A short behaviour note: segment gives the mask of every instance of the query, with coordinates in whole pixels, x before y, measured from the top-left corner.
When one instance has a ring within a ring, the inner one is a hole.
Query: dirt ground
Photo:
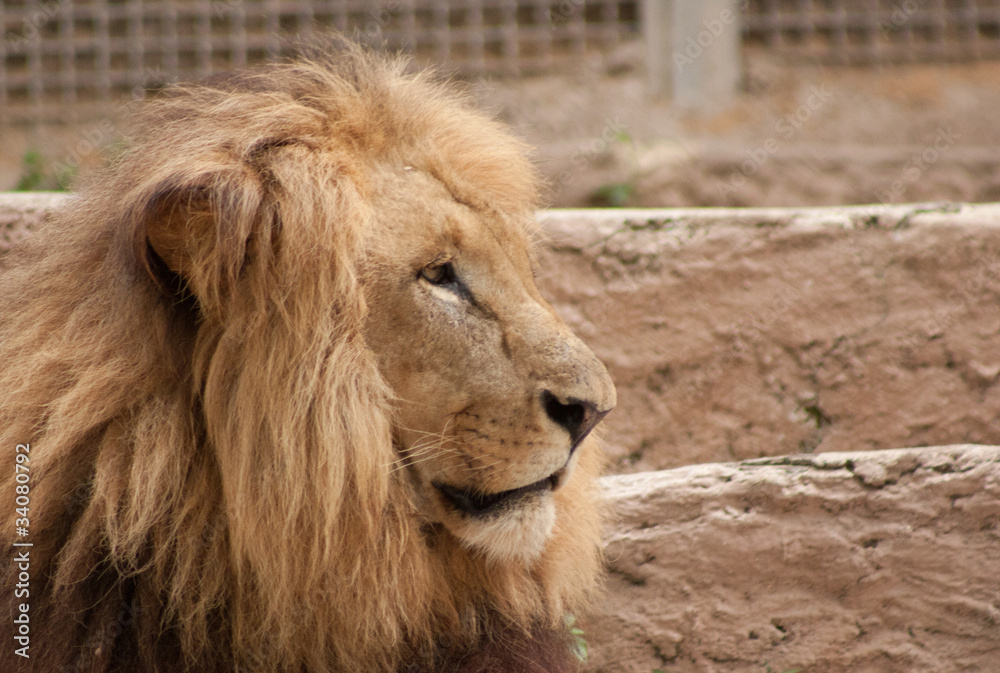
[[[482,102],[498,110],[538,151],[539,162],[552,184],[552,203],[556,206],[612,205],[652,207],[719,206],[796,206],[915,202],[942,200],[982,202],[1000,200],[1000,63],[886,66],[877,69],[785,64],[761,51],[746,54],[746,90],[728,110],[682,113],[646,95],[638,45],[628,45],[615,54],[580,65],[574,73],[515,82],[492,89],[480,85]]]
[[[471,81],[470,89],[482,106],[496,113],[537,149],[537,162],[551,185],[549,203],[559,207],[598,205],[658,207],[709,206],[800,206],[948,200],[980,202],[1000,199],[1000,63],[888,66],[872,68],[825,67],[784,62],[763,50],[746,51],[744,91],[729,108],[703,112],[682,112],[647,95],[640,42],[632,42],[611,53],[583,58],[571,71],[535,78]],[[46,181],[67,168],[85,171],[102,161],[101,147],[114,142],[117,132],[115,114],[71,127],[36,129],[0,129],[0,191],[14,188],[25,173],[41,173]],[[29,151],[37,152],[36,169],[25,169],[21,164]]]

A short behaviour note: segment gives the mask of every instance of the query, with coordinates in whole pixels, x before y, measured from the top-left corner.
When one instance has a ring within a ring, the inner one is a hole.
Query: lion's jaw
[[[597,450],[584,438],[615,403],[615,389],[603,365],[557,316],[539,294],[534,283],[529,239],[524,226],[531,210],[517,216],[472,208],[456,201],[446,183],[413,166],[382,170],[384,210],[399,217],[372,227],[364,283],[369,309],[365,338],[378,358],[380,370],[398,398],[396,440],[402,463],[411,472],[425,516],[442,525],[465,546],[497,562],[519,560],[530,563],[542,553],[560,515],[559,491],[569,482],[582,453]]]

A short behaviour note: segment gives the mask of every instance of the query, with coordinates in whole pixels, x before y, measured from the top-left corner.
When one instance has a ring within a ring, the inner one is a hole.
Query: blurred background
[[[335,29],[364,42],[414,55],[417,66],[431,65],[464,83],[483,107],[505,120],[537,150],[537,161],[550,182],[549,202],[556,206],[791,206],[935,201],[999,201],[1000,193],[1000,0],[586,0],[386,0],[379,2],[335,0],[0,0],[0,190],[62,189],[113,153],[120,122],[131,104],[170,84],[293,55],[300,43]]]

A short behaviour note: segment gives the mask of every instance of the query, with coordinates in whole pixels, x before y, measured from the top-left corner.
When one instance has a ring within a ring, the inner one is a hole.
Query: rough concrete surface
[[[540,216],[547,239],[541,250],[540,288],[560,313],[607,365],[618,387],[619,405],[605,423],[615,472],[654,470],[695,463],[733,461],[772,455],[971,443],[1000,445],[1000,205],[928,204],[842,208],[549,211]]]
[[[587,670],[602,673],[765,673],[799,668],[804,673],[996,673],[1000,664],[1000,447],[966,446],[790,456],[727,464],[712,464],[604,478],[604,489],[618,518],[607,539],[608,593],[597,615],[584,624],[592,662]]]
[[[18,241],[25,236],[30,228],[38,224],[49,210],[64,199],[63,195],[44,193],[27,192],[23,193],[0,193],[0,255],[8,250]]]

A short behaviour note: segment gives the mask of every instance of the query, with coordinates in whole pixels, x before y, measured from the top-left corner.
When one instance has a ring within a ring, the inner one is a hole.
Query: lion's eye
[[[449,262],[446,263],[428,266],[422,269],[420,276],[432,284],[441,286],[453,284],[457,282],[457,277],[453,265]]]

